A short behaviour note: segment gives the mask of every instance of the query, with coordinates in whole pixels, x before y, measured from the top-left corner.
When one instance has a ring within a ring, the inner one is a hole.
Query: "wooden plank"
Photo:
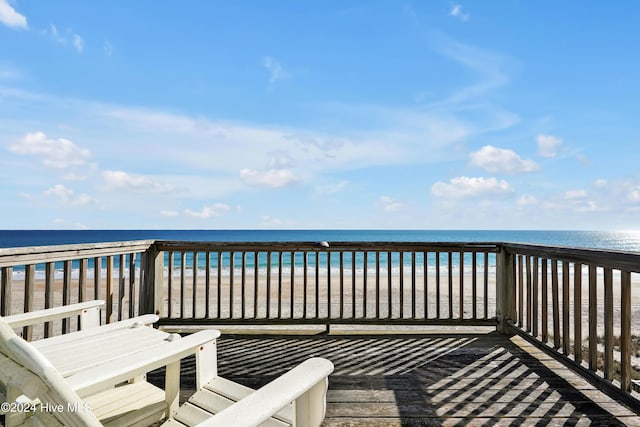
[[[568,261],[562,261],[562,290],[563,294],[562,301],[562,334],[563,352],[566,356],[570,354],[571,341],[570,332],[570,302],[569,277],[570,267]]]
[[[55,271],[55,265],[52,261],[45,264],[45,286],[44,305],[44,309],[53,308],[54,302]],[[45,322],[44,327],[44,337],[46,338],[52,335],[53,331],[51,322]]]
[[[604,268],[604,325],[605,329],[604,344],[604,366],[603,370],[605,379],[613,380],[614,372],[614,362],[613,353],[614,349],[613,310],[613,273],[611,268]]]
[[[79,267],[78,290],[78,301],[83,302],[89,298],[87,298],[88,292],[87,285],[88,259],[82,258],[79,263]]]
[[[440,317],[440,299],[441,295],[440,288],[441,290],[440,283],[440,256],[441,256],[440,252],[436,252],[435,254],[436,258],[436,317],[434,318],[439,319]]]
[[[35,280],[36,266],[32,264],[25,265],[25,278],[24,301],[24,308],[23,312],[28,313],[33,311],[34,307]],[[33,329],[31,325],[23,327],[23,338],[28,341],[32,341],[32,335]]]
[[[259,254],[256,250],[254,253],[254,301],[253,303],[254,313],[253,317],[254,319],[258,317],[258,302],[259,280]],[[305,296],[306,294],[306,268],[305,270]]]
[[[541,326],[542,330],[541,337],[543,344],[548,342],[548,259],[542,259],[541,271],[541,275],[542,299],[541,315],[542,319]]]
[[[621,329],[620,338],[621,374],[620,383],[623,391],[631,392],[631,374],[632,370],[631,361],[631,273],[627,271],[621,271]]]
[[[101,283],[102,258],[98,257],[93,257],[94,269],[94,280],[93,284],[94,286],[93,299],[100,299]]]
[[[319,312],[320,304],[320,295],[319,264],[319,253],[317,250],[314,252],[315,256],[315,284],[314,282],[315,288],[315,317],[316,319],[320,318]]]
[[[173,316],[173,278],[174,272],[173,274],[174,264],[174,251],[168,251],[168,291],[167,289],[168,297],[168,312],[167,317],[172,318]],[[131,273],[130,276],[131,278]]]
[[[484,261],[483,265],[484,271],[484,281],[483,279],[484,285],[484,319],[488,319],[489,316],[488,311],[489,300],[488,293],[489,295],[488,289],[489,279],[488,274],[489,276],[489,253],[484,251]]]
[[[376,270],[375,277],[376,300],[376,318],[381,318],[380,313],[380,291],[381,293],[380,286],[380,252],[376,250],[375,255]]]
[[[526,274],[526,320],[527,318],[526,327],[526,331],[531,333],[532,329],[532,317],[533,319],[532,311],[533,307],[532,300],[532,284],[531,261],[531,256],[526,255],[525,259],[526,267],[525,266]]]
[[[387,281],[388,291],[387,289],[388,297],[388,314],[387,318],[392,318],[393,314],[393,307],[392,303],[393,299],[392,273],[392,263],[391,252],[387,252]]]
[[[518,326],[522,328],[524,325],[524,283],[523,260],[523,255],[517,255],[518,273]]]
[[[354,320],[356,317],[356,254],[355,252],[351,252],[352,262],[352,271],[351,275],[352,281],[352,316],[351,316]]]
[[[327,318],[331,318],[332,293],[331,270],[331,256],[332,252],[326,252],[327,260],[326,259],[327,265]]]
[[[108,256],[107,259],[106,284],[105,288],[106,296],[105,300],[106,302],[106,323],[108,324],[114,322],[113,315],[113,273],[114,263],[113,256]]]
[[[272,252],[267,250],[266,257],[267,268],[266,273],[266,318],[270,318],[271,298],[271,258]],[[317,258],[316,263],[317,265]]]
[[[246,318],[246,275],[247,257],[247,253],[243,251],[241,254],[241,318]]]
[[[222,319],[222,312],[221,314],[222,306],[222,270],[223,266],[222,259],[222,252],[217,252],[217,281],[216,290],[217,296],[216,301],[217,309],[216,314],[218,319]],[[256,292],[255,294],[257,299],[258,292],[257,294],[257,273],[256,276]],[[257,308],[257,302],[255,306]],[[256,264],[257,267],[257,261]]]
[[[118,321],[123,320],[123,310],[124,300],[126,292],[125,287],[126,280],[125,279],[125,255],[123,254],[119,256],[118,285],[119,283],[118,298],[118,307],[117,314],[118,312],[117,319]]]
[[[294,307],[295,299],[295,252],[291,251],[290,254],[290,308],[290,318],[294,318],[295,305]],[[343,276],[342,267],[342,263],[341,261],[340,270],[341,279],[340,310],[340,317],[342,317],[342,305],[343,291],[342,282]],[[342,258],[342,251],[340,255]]]
[[[340,283],[340,318],[344,318],[344,295],[345,297],[344,290],[344,252],[340,251],[339,254],[339,269],[340,279],[339,277]]]
[[[62,305],[67,305],[71,304],[71,261],[65,261],[64,263],[62,281]],[[62,333],[65,334],[69,332],[71,328],[69,323],[69,319],[62,319]]]
[[[210,318],[211,314],[210,312],[211,298],[211,252],[206,250],[205,255],[205,318]]]
[[[537,257],[533,257],[532,260],[533,265],[532,274],[533,278],[532,283],[532,315],[533,313],[532,322],[532,335],[537,337],[538,333],[539,317],[538,319],[539,309],[539,260]]]
[[[234,309],[235,305],[234,301],[235,285],[235,258],[237,252],[233,251],[229,253],[229,317],[234,319]]]
[[[186,315],[185,305],[186,303],[185,298],[186,300],[186,252],[182,250],[179,254],[180,264],[180,289],[179,293],[180,297],[180,317],[184,319]]]
[[[593,371],[597,371],[597,358],[598,354],[597,347],[597,323],[598,319],[597,314],[597,307],[598,303],[597,298],[597,269],[595,265],[591,264],[589,266],[589,338],[588,336],[589,344],[589,369]]]
[[[561,345],[560,334],[559,294],[558,283],[558,262],[555,258],[552,261],[552,308],[553,328],[554,348],[559,349]]]
[[[197,312],[196,314],[198,304],[197,297],[197,288],[198,286],[197,281],[198,259],[198,252],[193,251],[192,256],[192,303],[191,312],[193,318],[197,318]]]
[[[0,316],[7,316],[11,314],[12,298],[12,285],[13,267],[1,267],[1,281],[0,286],[2,291],[1,293]]]
[[[453,283],[452,252],[447,252],[448,268],[448,308],[449,312],[448,314],[448,318],[453,319]]]
[[[471,254],[472,256],[472,318],[477,318],[477,255],[475,252]]]
[[[136,304],[136,288],[135,284],[136,268],[136,254],[132,253],[129,256],[129,291],[129,318],[132,318],[136,316],[136,308],[139,304]]]
[[[399,255],[399,316],[401,319],[404,318],[404,252],[400,252]]]
[[[368,294],[368,281],[367,283],[368,275],[368,252],[365,251],[363,254],[363,318],[367,318]]]
[[[424,296],[423,294],[424,299],[423,303],[424,309],[424,319],[428,318],[428,304],[429,300],[428,295],[428,252],[423,252],[423,282]]]
[[[411,299],[412,313],[411,318],[416,318],[416,261],[416,253],[412,251],[411,255],[412,259],[411,268]]]
[[[278,289],[277,312],[277,316],[280,320],[282,317],[282,278],[283,256],[283,252],[279,250],[278,255]]]
[[[303,252],[303,313],[303,319],[308,319],[308,252]],[[353,280],[354,285],[354,290],[353,294],[354,296],[353,313],[353,317],[355,317],[355,277]],[[354,268],[352,271],[352,276],[355,269],[355,260],[354,262]]]
[[[582,264],[578,263],[574,263],[574,314],[573,318],[574,322],[574,360],[578,363],[582,363]]]
[[[462,319],[464,318],[464,252],[459,252],[459,318]]]

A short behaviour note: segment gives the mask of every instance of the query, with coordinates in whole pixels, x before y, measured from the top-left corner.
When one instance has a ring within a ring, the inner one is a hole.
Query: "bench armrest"
[[[237,402],[223,410],[211,418],[199,424],[198,427],[235,426],[249,426],[258,425],[266,421],[289,403],[294,402],[293,413],[295,420],[294,425],[303,426],[318,426],[324,418],[326,406],[326,393],[329,375],[333,372],[334,366],[329,360],[317,357],[308,359],[281,376]]]
[[[102,390],[108,387],[147,373],[151,371],[181,360],[190,355],[211,350],[215,345],[215,341],[220,335],[219,330],[205,330],[188,336],[169,341],[163,346],[156,346],[152,348],[122,357],[67,377],[67,380],[73,389],[82,397]],[[213,357],[210,363],[216,363]]]
[[[94,300],[85,302],[78,303],[52,308],[34,311],[15,315],[5,316],[4,319],[12,328],[17,328],[25,326],[29,326],[50,321],[67,318],[78,315],[81,315],[86,312],[93,309],[98,309],[106,303],[102,300]]]

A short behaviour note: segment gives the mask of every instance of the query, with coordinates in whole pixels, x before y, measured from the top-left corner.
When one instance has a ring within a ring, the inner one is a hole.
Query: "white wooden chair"
[[[215,339],[220,335],[216,330],[202,331],[183,338],[149,328],[140,328],[144,333],[163,334],[163,343],[128,353],[117,353],[105,358],[99,354],[106,349],[88,343],[94,350],[95,359],[91,362],[86,357],[93,352],[85,351],[80,361],[69,364],[63,374],[37,346],[18,337],[8,323],[0,317],[0,382],[7,385],[7,404],[12,405],[5,417],[5,426],[39,423],[48,426],[148,425],[164,417],[168,417],[167,426],[200,425],[204,426],[257,425],[267,422],[275,425],[318,426],[324,418],[328,375],[333,371],[333,365],[325,359],[314,358],[306,361],[259,390],[255,391],[217,376]],[[179,409],[180,359],[192,354],[196,354],[196,393]],[[102,327],[70,334],[82,339],[59,337],[58,344],[49,346],[49,350],[67,339],[65,345],[78,344],[89,338],[98,339],[111,331],[104,332]],[[165,391],[143,380],[145,373],[166,366]],[[14,410],[23,409],[22,402],[27,402],[31,411],[28,417]],[[110,334],[110,339],[127,336],[129,330]],[[125,346],[132,341],[120,342]]]

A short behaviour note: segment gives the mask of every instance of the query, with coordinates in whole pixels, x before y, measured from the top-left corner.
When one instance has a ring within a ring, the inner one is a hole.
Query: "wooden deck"
[[[330,378],[325,426],[340,426],[521,425],[640,425],[640,416],[601,392],[558,362],[518,337],[509,337],[493,332],[416,335],[340,336],[336,335],[300,336],[222,336],[218,346],[218,363],[220,375],[252,387],[259,387],[306,358],[316,356],[328,357],[336,366]],[[183,387],[184,396],[191,394],[189,380],[193,366],[188,361],[183,368],[185,380]]]

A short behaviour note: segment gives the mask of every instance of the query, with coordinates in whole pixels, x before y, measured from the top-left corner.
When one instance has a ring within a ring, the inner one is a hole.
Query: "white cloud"
[[[169,217],[177,217],[179,216],[179,212],[171,210],[163,210],[159,212],[162,216]]]
[[[206,219],[214,217],[219,217],[232,209],[228,205],[220,203],[216,203],[215,205],[209,206],[204,207],[201,211],[193,211],[187,208],[184,212],[186,215],[197,218]]]
[[[627,197],[627,201],[628,200],[635,203],[638,202],[640,202],[640,187],[637,187],[629,192]]]
[[[472,165],[480,167],[492,173],[513,173],[530,172],[539,170],[539,166],[535,161],[529,160],[524,160],[512,150],[499,148],[489,145],[483,147],[479,150],[470,154]]]
[[[97,202],[87,194],[81,194],[77,196],[75,195],[74,191],[64,186],[65,185],[58,184],[46,190],[44,193],[47,196],[51,196],[57,199],[59,203],[66,205],[79,206],[84,206],[94,204]]]
[[[402,202],[392,198],[388,196],[383,195],[378,198],[376,202],[376,206],[377,206],[381,209],[386,212],[396,212],[401,210],[405,208],[406,204]]]
[[[269,80],[270,84],[273,84],[280,80],[288,79],[290,75],[282,66],[278,61],[271,57],[268,56],[264,58],[263,65],[269,72]]]
[[[0,23],[1,23],[11,28],[17,28],[28,29],[27,20],[25,16],[19,13],[9,4],[7,0],[0,0]]]
[[[116,190],[123,189],[142,192],[145,193],[171,193],[176,190],[173,185],[154,182],[151,178],[141,175],[131,174],[121,171],[113,171],[107,170],[102,173],[104,179],[106,183],[107,188],[111,190]]]
[[[566,200],[572,200],[583,199],[587,197],[588,197],[588,193],[584,190],[580,189],[581,190],[571,190],[567,191],[563,194],[563,198]]]
[[[535,196],[527,195],[523,195],[518,199],[517,204],[521,206],[529,206],[538,204],[538,200]]]
[[[247,185],[263,187],[278,188],[294,184],[300,181],[300,178],[295,175],[290,169],[270,169],[262,171],[245,168],[240,171],[240,177]]]
[[[608,181],[604,179],[597,179],[594,183],[595,187],[599,188],[603,188],[607,186],[608,185]]]
[[[469,13],[464,11],[462,5],[458,4],[454,4],[451,9],[449,15],[457,18],[464,22],[468,21],[470,17]]]
[[[550,135],[541,135],[543,134],[537,136],[538,152],[540,156],[548,158],[552,158],[557,156],[559,148],[562,146],[563,142],[560,138]]]
[[[436,182],[431,188],[432,193],[438,197],[454,199],[494,196],[503,196],[511,194],[513,190],[509,184],[504,180],[499,181],[495,178],[473,177],[460,176],[451,179],[449,183],[441,182]]]
[[[342,181],[336,184],[333,184],[318,186],[315,188],[315,192],[320,195],[330,196],[339,192],[346,188],[349,182],[347,181]]]
[[[83,53],[85,43],[83,38],[79,34],[75,33],[72,29],[68,28],[62,34],[58,29],[53,23],[51,23],[48,30],[43,30],[44,34],[49,36],[56,42],[62,45],[66,45],[71,44],[76,50],[79,54]]]
[[[113,48],[112,44],[108,41],[105,41],[103,45],[103,49],[105,56],[110,57],[112,56],[113,52]]]
[[[41,158],[44,165],[54,168],[63,169],[73,166],[79,166],[84,165],[91,156],[90,151],[79,147],[69,140],[62,138],[55,139],[49,138],[42,132],[37,132],[33,133],[29,133],[17,144],[10,146],[9,150],[15,154],[32,155]]]
[[[78,52],[79,53],[81,54],[83,52],[84,46],[84,41],[78,34],[74,34],[73,37],[73,45]]]
[[[62,179],[66,181],[82,181],[86,180],[87,177],[83,175],[79,175],[75,173],[71,172],[73,173],[69,173],[63,176]]]

